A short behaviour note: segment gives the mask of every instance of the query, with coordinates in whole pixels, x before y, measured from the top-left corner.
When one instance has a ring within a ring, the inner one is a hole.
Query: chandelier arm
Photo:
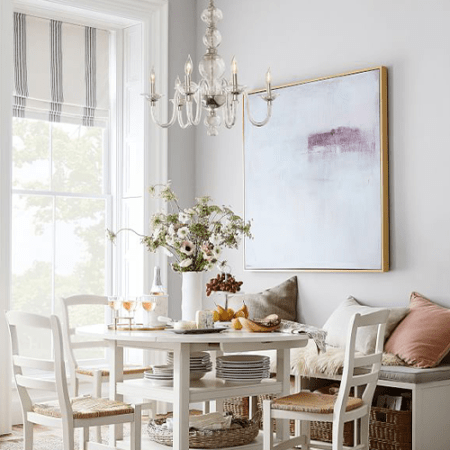
[[[151,107],[150,109],[151,117],[155,124],[161,128],[167,129],[175,123],[176,117],[177,106],[174,104],[178,103],[176,101],[177,96],[175,95],[174,99],[169,100],[169,103],[172,103],[172,116],[169,122],[165,123],[162,123],[156,118],[155,113],[155,102],[151,102]]]
[[[181,107],[178,108],[178,114],[177,114],[179,126],[183,129],[185,129],[192,125],[192,124],[189,118],[188,113],[186,123],[184,122],[183,115],[183,108]],[[186,104],[186,109],[188,109],[188,107]]]
[[[199,125],[201,119],[203,108],[202,109],[201,99],[200,88],[195,95],[194,99],[196,106],[196,110],[195,117],[192,121],[192,124],[195,126]]]
[[[231,99],[231,105],[230,103],[227,95],[227,101],[224,110],[224,122],[227,129],[231,129],[235,124],[236,120],[236,105],[238,101],[236,100]]]
[[[245,96],[247,111],[249,121],[255,126],[257,127],[261,127],[267,124],[271,117],[272,111],[272,101],[271,99],[267,100],[265,100],[267,104],[267,110],[266,117],[263,121],[258,121],[254,120],[251,114],[250,109],[250,104],[248,96],[249,95],[245,92],[244,94]]]
[[[198,91],[192,96],[192,100],[189,102],[187,102],[187,116],[190,124],[196,126],[200,123],[201,115],[201,105],[200,103]],[[193,110],[193,105],[195,102],[196,106],[195,116],[194,117]]]

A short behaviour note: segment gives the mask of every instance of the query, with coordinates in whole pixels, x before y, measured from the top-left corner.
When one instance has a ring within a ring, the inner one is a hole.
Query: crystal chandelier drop
[[[238,85],[237,61],[233,58],[231,64],[231,81],[227,80],[224,76],[226,68],[224,60],[218,53],[217,49],[221,42],[221,35],[216,26],[223,16],[222,11],[215,7],[214,0],[209,0],[208,8],[203,11],[200,19],[208,25],[203,40],[207,49],[198,66],[202,78],[198,83],[192,82],[193,63],[190,55],[186,61],[184,82],[183,84],[178,76],[175,83],[174,96],[170,101],[173,109],[171,119],[166,123],[160,123],[155,114],[156,104],[162,98],[156,91],[155,83],[156,79],[154,69],[152,69],[150,78],[151,86],[151,94],[143,94],[150,103],[152,120],[160,127],[167,128],[173,125],[177,119],[181,128],[186,128],[192,125],[196,126],[200,123],[204,109],[206,115],[204,122],[207,128],[207,134],[211,136],[218,136],[218,129],[222,123],[228,128],[232,128],[236,121],[237,108],[241,94],[243,94],[247,103],[248,118],[254,126],[261,127],[268,123],[272,110],[272,103],[276,96],[271,89],[271,74],[269,69],[266,75],[266,90],[260,97],[266,102],[267,110],[265,119],[261,121],[254,120],[250,113],[248,96],[244,86]]]

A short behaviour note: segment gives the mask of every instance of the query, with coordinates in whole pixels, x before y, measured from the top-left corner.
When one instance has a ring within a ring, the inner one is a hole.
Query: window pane
[[[90,294],[105,295],[105,266],[106,230],[105,214],[106,202],[103,200],[60,197],[55,200],[55,213],[56,217],[55,228],[55,288],[56,310],[59,314],[60,308],[60,298],[78,294]],[[104,322],[105,312],[105,306],[80,306],[71,308],[70,326],[73,327]],[[103,357],[103,350],[82,349],[75,356],[82,359]]]
[[[53,201],[51,197],[18,195],[13,195],[12,212],[13,225],[12,230],[12,309],[47,315],[51,314],[52,288],[52,237]],[[23,353],[32,356],[49,357],[51,349],[49,333],[39,332],[31,328],[29,334],[19,344]]]
[[[29,119],[13,118],[13,167],[12,171],[13,179],[13,189],[50,190],[50,124],[47,122]]]
[[[52,187],[53,191],[78,193],[101,194],[103,191],[103,129],[98,127],[86,127],[79,125],[61,123],[52,125]]]

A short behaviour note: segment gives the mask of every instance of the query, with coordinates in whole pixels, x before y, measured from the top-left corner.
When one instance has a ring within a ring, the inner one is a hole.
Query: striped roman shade
[[[79,123],[89,126],[104,126],[109,116],[109,31],[61,22],[14,12],[14,91],[13,114],[17,117],[44,119],[55,122]]]

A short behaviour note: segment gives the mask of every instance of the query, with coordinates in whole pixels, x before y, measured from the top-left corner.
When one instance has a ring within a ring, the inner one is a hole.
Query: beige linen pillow
[[[396,308],[377,308],[361,305],[354,297],[350,296],[339,305],[326,322],[322,328],[328,333],[326,341],[328,345],[335,347],[345,348],[349,323],[352,316],[356,313],[365,314],[381,310],[389,309],[390,311],[387,321],[385,335],[385,339],[389,336],[400,321],[404,318],[408,311],[408,308],[394,307]],[[366,354],[374,352],[376,341],[377,326],[367,326],[359,329],[356,340],[355,346],[356,351]]]
[[[419,368],[424,368],[435,367],[440,363],[450,350],[450,309],[445,308],[438,305],[426,298],[420,294],[413,292],[410,299],[410,311],[406,318],[400,323],[387,342],[385,348],[386,351],[394,354],[409,364]]]
[[[240,294],[228,296],[228,306],[235,310],[239,309],[242,305],[244,301],[249,310],[249,319],[263,318],[270,314],[276,314],[282,319],[296,321],[297,299],[298,292],[297,281],[297,277],[294,276],[279,285],[256,294]]]

